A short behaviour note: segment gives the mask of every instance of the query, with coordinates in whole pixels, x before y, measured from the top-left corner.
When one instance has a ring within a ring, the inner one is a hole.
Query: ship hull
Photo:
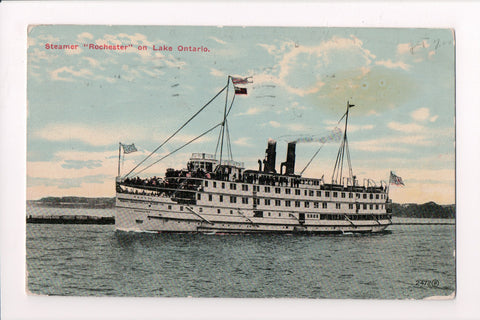
[[[253,217],[249,209],[230,209],[224,214],[218,214],[216,206],[185,205],[181,206],[169,199],[150,196],[143,196],[124,194],[117,194],[115,226],[117,231],[124,232],[167,233],[195,233],[218,234],[246,234],[269,233],[294,234],[332,234],[355,233],[378,233],[383,231],[391,224],[391,220],[384,216],[379,216],[380,219],[359,221],[319,219],[322,215],[315,215],[316,219],[307,219],[300,221],[286,214],[282,217]],[[340,216],[337,211],[336,217]]]

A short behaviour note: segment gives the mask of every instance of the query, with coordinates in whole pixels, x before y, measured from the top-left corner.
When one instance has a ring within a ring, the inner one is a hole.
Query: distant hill
[[[115,204],[115,197],[109,198],[105,197],[101,198],[96,198],[78,197],[70,196],[68,197],[46,197],[39,200],[31,200],[27,201],[27,204],[36,206],[49,207],[72,208],[103,208],[101,209],[109,208],[113,208]]]
[[[456,216],[456,209],[455,205],[440,205],[433,202],[429,202],[422,204],[402,204],[392,203],[392,215],[398,217],[421,218],[445,218],[454,219]]]
[[[454,219],[456,215],[456,210],[455,205],[440,205],[433,202],[429,202],[422,204],[402,204],[392,203],[392,215],[398,217],[421,218],[449,218]],[[46,197],[39,200],[30,200],[26,202],[30,205],[49,207],[82,208],[114,208],[115,202],[115,197],[109,198],[108,197],[98,198],[75,197]]]

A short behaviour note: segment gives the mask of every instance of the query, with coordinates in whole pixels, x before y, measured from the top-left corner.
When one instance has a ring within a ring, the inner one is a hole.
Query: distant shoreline
[[[115,197],[102,197],[98,198],[78,197],[69,196],[71,197],[46,197],[39,200],[27,200],[27,205],[39,207],[75,209],[115,209]],[[428,202],[423,204],[404,204],[392,203],[392,214],[394,217],[413,218],[440,219],[456,219],[456,207],[454,204],[448,205],[440,205],[433,202]]]

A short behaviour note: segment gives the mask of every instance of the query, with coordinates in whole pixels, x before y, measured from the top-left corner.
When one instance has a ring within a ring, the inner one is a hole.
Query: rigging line
[[[169,137],[158,147],[153,151],[144,159],[128,173],[123,177],[126,177],[129,175],[142,164],[149,158],[164,145],[181,130],[194,118],[201,112],[217,97],[228,87],[228,84],[224,87],[209,101],[199,110],[186,122]]]
[[[207,134],[222,124],[223,123],[218,123],[218,124],[206,131],[200,135],[192,139],[180,147],[178,148],[154,162],[138,172],[135,174],[139,174],[152,166],[157,163],[164,159],[183,148],[193,142]]]
[[[219,132],[219,133],[215,150],[214,157],[216,160],[216,155],[218,151],[219,143],[220,145],[220,140],[222,132],[222,128]],[[235,95],[233,95],[233,98],[230,104],[230,106],[226,114],[227,118],[232,108],[233,104],[235,100]]]
[[[220,129],[218,137],[216,146],[214,155],[214,159],[216,159],[216,155],[218,150],[219,142],[220,144],[221,130],[223,129]]]
[[[320,151],[323,147],[325,144],[324,142],[320,147],[315,153],[307,164],[300,173],[301,176],[308,167]]]
[[[230,159],[231,160],[233,161],[233,157],[231,145],[230,133],[229,132],[228,121],[226,121],[226,125],[227,141],[227,149],[229,153]]]

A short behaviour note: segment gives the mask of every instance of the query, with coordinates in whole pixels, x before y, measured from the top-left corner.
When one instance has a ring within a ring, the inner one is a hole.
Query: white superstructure
[[[245,170],[244,163],[222,159],[225,127],[227,127],[227,104],[225,104],[224,119],[217,127],[221,125],[219,160],[215,155],[204,153],[194,153],[183,170],[167,169],[164,177],[141,178],[117,177],[116,186],[116,229],[123,231],[158,232],[250,233],[312,233],[381,232],[391,223],[391,211],[388,196],[388,185],[382,181],[379,185],[368,179],[361,186],[352,171],[347,136],[348,111],[353,105],[347,104],[347,110],[345,114],[345,128],[331,181],[327,184],[323,179],[307,178],[295,173],[295,152],[296,142],[288,143],[286,161],[281,163],[279,173],[276,169],[276,141],[269,139],[265,159],[259,162],[259,170]],[[348,164],[348,176],[343,177],[343,167],[344,159]],[[226,85],[219,93],[228,88],[231,77]],[[235,92],[247,93],[236,88]],[[170,139],[172,134],[159,148]]]

